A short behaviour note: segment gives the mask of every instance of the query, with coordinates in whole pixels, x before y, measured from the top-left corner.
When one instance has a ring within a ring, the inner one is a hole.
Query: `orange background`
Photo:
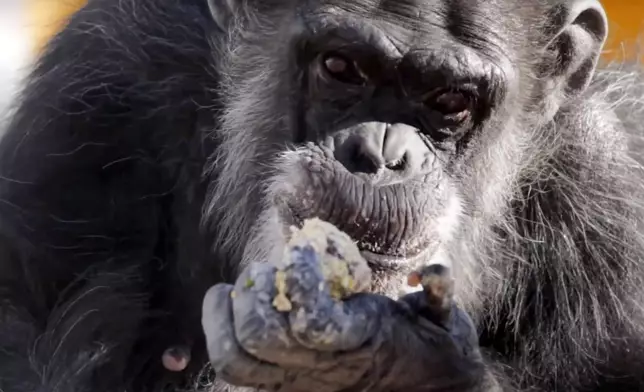
[[[644,0],[604,0],[603,3],[609,16],[610,22],[610,35],[604,56],[608,60],[638,59],[643,60],[642,56],[636,55],[634,48],[640,36],[644,31]],[[84,4],[85,0],[29,0],[29,13],[31,32],[36,51],[62,26],[66,17]]]
[[[37,51],[46,43],[48,39],[60,29],[68,16],[82,6],[86,0],[29,0],[28,5],[28,27],[33,40],[34,50]]]
[[[639,50],[635,49],[642,44],[640,44],[641,39],[644,38],[644,0],[606,0],[602,1],[609,18],[609,26],[610,32],[604,54],[604,58],[608,60],[635,60],[644,61],[644,46]]]

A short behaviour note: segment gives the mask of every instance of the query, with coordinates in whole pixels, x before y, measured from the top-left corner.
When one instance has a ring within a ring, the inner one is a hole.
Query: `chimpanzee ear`
[[[230,21],[236,16],[239,0],[207,0],[210,11],[214,21],[221,29],[227,30],[229,26]]]
[[[555,59],[553,64],[548,67],[551,80],[560,97],[573,97],[584,91],[589,84],[595,72],[599,58],[608,34],[608,25],[606,13],[598,0],[565,0],[551,11],[548,26],[553,38],[548,45],[548,51],[554,54]]]

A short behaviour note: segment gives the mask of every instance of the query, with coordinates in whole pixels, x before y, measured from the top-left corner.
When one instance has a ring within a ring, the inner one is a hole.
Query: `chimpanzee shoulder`
[[[201,261],[215,257],[199,227],[204,192],[202,169],[216,138],[196,136],[202,130],[214,128],[217,102],[217,49],[210,38],[225,34],[213,25],[206,2],[149,0],[129,1],[90,0],[47,45],[18,96],[0,146],[0,205],[2,248],[0,291],[3,297],[0,360],[3,364],[0,389],[18,391],[46,388],[73,392],[108,390],[116,386],[168,383],[158,373],[162,362],[149,360],[150,355],[159,358],[166,345],[186,343],[185,333],[200,337],[199,306],[205,288],[193,276],[203,277],[203,281],[222,280],[226,273]],[[149,330],[145,337],[138,335],[141,328]],[[199,363],[200,353],[194,352],[195,364]]]

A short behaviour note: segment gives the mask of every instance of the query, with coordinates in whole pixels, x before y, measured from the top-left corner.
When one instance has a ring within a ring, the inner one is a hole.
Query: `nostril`
[[[362,145],[356,145],[354,149],[352,154],[353,158],[352,160],[353,164],[353,171],[365,173],[370,174],[374,174],[378,172],[384,163],[380,157],[368,148]]]
[[[393,171],[401,171],[405,169],[407,165],[408,159],[407,153],[405,153],[402,157],[393,161],[389,162],[385,165],[386,168]]]

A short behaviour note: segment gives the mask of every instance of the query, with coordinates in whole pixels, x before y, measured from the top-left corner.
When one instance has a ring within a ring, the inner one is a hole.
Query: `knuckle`
[[[309,348],[328,351],[344,351],[353,350],[363,345],[373,334],[374,327],[372,322],[363,314],[356,314],[352,315],[348,314],[338,305],[329,312],[323,312],[321,314],[301,312],[293,315],[290,319],[294,338],[302,345]]]
[[[218,378],[230,384],[241,386],[247,385],[249,386],[253,384],[249,372],[247,365],[241,355],[233,355],[225,359],[225,360],[213,365],[213,369],[214,369]]]
[[[233,334],[232,327],[225,321],[218,323],[217,332],[211,335],[211,338],[208,342],[208,353],[210,362],[214,369],[217,371],[224,369],[232,363],[239,354],[240,351]]]
[[[236,335],[239,343],[245,349],[251,353],[261,349],[267,339],[268,340],[272,338],[264,331],[264,323],[257,317],[253,319],[247,318],[236,323],[235,327],[236,331]]]
[[[209,350],[209,356],[210,362],[214,370],[219,373],[225,371],[235,360],[235,353],[226,350],[222,347],[218,347],[222,349],[214,350]]]
[[[232,288],[227,285],[217,285],[208,290],[203,302],[202,319],[202,328],[204,332],[209,349],[211,345],[217,351],[217,345],[228,336],[232,334],[231,303],[230,295]]]
[[[235,334],[240,345],[249,353],[256,354],[266,350],[273,349],[289,339],[288,334],[288,325],[285,315],[277,312],[272,303],[276,293],[273,270],[268,266],[258,266],[250,269],[247,275],[241,278],[250,280],[246,284],[237,289],[233,304],[235,319]]]
[[[219,284],[210,288],[205,294],[202,306],[203,308],[202,317],[206,318],[215,314],[220,315],[218,314],[229,308],[227,305],[230,300],[230,294],[233,286],[225,284]]]
[[[264,352],[286,350],[290,345],[291,338],[287,327],[282,320],[269,320],[265,318],[259,322],[252,320],[242,325],[237,325],[237,338],[241,346],[248,352],[255,355],[259,355]]]

